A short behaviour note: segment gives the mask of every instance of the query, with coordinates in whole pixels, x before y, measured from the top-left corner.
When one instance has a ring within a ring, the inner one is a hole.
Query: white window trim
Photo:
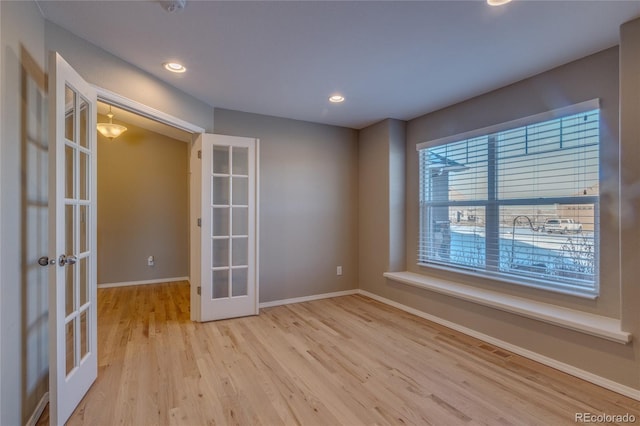
[[[516,285],[520,287],[528,287],[555,293],[568,295],[588,299],[594,300],[598,298],[599,294],[594,294],[582,292],[575,292],[570,290],[557,287],[551,287],[543,280],[537,280],[533,278],[522,276],[511,276],[497,273],[493,274],[489,271],[483,270],[475,270],[471,267],[467,268],[463,266],[458,267],[435,263],[419,263],[417,265],[424,268],[429,268],[446,271],[473,277]]]
[[[394,281],[425,289],[448,296],[540,321],[622,344],[628,344],[632,339],[632,334],[621,330],[621,320],[589,313],[507,294],[426,276],[411,272],[384,272],[384,277]]]
[[[446,144],[452,142],[488,135],[515,128],[529,125],[570,115],[577,114],[600,108],[600,103],[599,98],[597,98],[554,110],[548,111],[514,120],[497,124],[482,128],[420,143],[415,146],[417,151],[424,149]]]

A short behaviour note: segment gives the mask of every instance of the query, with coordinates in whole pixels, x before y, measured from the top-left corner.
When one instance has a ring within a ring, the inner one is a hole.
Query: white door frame
[[[136,101],[95,85],[92,86],[96,90],[98,101],[103,101],[119,108],[124,109],[142,116],[152,119],[193,134],[205,133],[205,129],[199,126],[153,108]]]

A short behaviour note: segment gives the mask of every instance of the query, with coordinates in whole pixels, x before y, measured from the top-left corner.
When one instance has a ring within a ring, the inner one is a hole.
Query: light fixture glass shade
[[[111,105],[109,108],[109,112],[107,115],[109,118],[109,123],[97,123],[97,130],[104,136],[112,140],[117,137],[124,133],[127,129],[126,127],[118,124],[114,124],[112,121],[113,115],[111,111]]]
[[[113,139],[119,136],[128,129],[124,126],[112,123],[97,123],[97,130],[104,136],[110,139]]]

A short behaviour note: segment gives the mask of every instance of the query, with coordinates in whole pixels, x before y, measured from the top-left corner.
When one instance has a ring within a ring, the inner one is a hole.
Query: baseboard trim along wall
[[[49,401],[49,392],[45,392],[45,393],[40,400],[34,411],[31,416],[28,420],[25,425],[28,426],[35,426],[37,423],[40,417],[44,411]]]
[[[190,277],[175,277],[171,278],[167,278],[150,280],[136,281],[123,282],[111,283],[104,283],[96,285],[99,288],[105,288],[118,287],[129,286],[146,285],[153,284],[174,282],[181,281],[188,281]]]
[[[327,293],[315,295],[300,297],[273,301],[260,303],[259,306],[260,309],[265,308],[283,305],[306,302],[316,300],[345,296],[349,295],[358,294],[359,290],[358,289],[349,290],[336,292]]]
[[[640,400],[640,390],[635,389],[556,360],[501,340],[424,312],[360,289],[358,293],[383,303],[449,328],[491,344],[519,355],[569,374],[636,400]]]

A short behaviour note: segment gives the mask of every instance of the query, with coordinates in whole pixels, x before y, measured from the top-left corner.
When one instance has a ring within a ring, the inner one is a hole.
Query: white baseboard
[[[452,329],[522,356],[597,385],[621,394],[636,400],[640,400],[640,390],[630,387],[554,359],[518,346],[512,344],[438,317],[369,292],[361,289],[357,293],[371,298],[380,302]]]
[[[31,416],[28,420],[25,425],[28,426],[35,426],[47,405],[49,401],[49,392],[45,392],[35,409]]]
[[[117,287],[130,286],[145,285],[163,283],[182,281],[188,281],[190,277],[175,277],[173,278],[167,278],[150,280],[138,281],[121,282],[111,283],[104,283],[96,285],[99,288],[106,288]]]
[[[258,308],[264,308],[277,306],[298,303],[306,302],[310,301],[343,296],[358,294],[359,290],[354,288],[353,290],[349,290],[315,295],[293,298],[267,302],[260,303]]]

